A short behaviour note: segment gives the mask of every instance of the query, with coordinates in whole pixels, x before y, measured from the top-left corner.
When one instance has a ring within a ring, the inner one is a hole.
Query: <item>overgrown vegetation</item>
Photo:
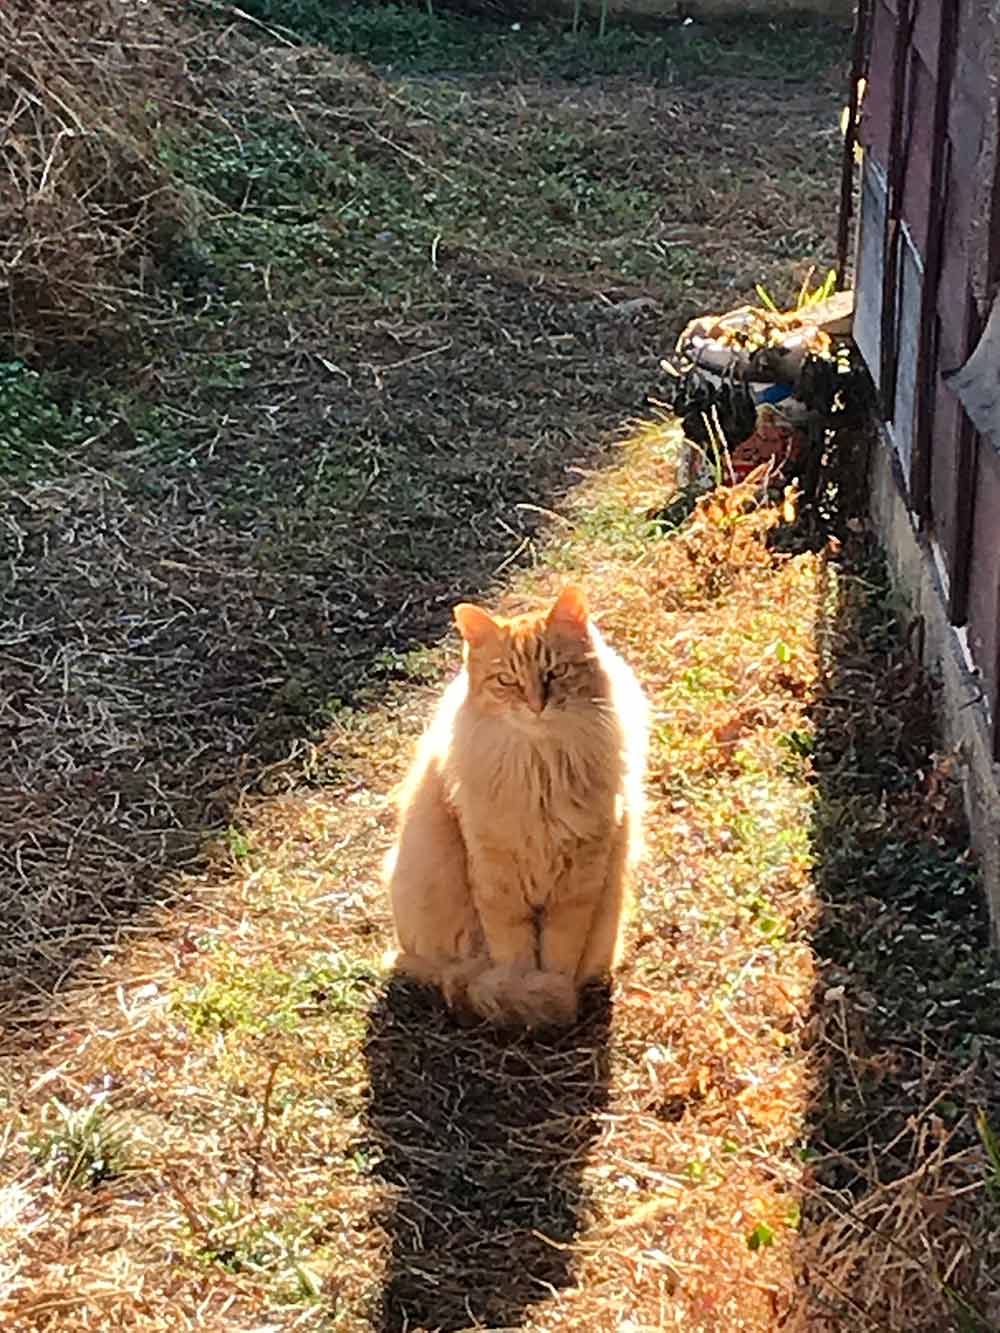
[[[858,441],[835,440],[812,509],[744,487],[671,502],[678,430],[659,419],[611,449],[686,318],[827,270],[839,88],[830,28],[819,25],[572,34],[410,10],[254,3],[252,17],[297,30],[277,38],[208,5],[202,22],[151,5],[140,40],[84,5],[78,42],[21,24],[18,51],[51,60],[18,83],[20,116],[47,78],[26,187],[37,192],[61,122],[51,61],[66,58],[101,153],[130,126],[152,194],[107,245],[73,297],[74,226],[38,322],[16,303],[0,388],[0,467],[4,474],[1,839],[17,888],[4,902],[5,1042],[0,1089],[0,1322],[13,1329],[329,1328],[748,1329],[940,1331],[997,1325],[995,1007],[998,982],[948,765],[936,749],[927,682],[912,662],[851,496],[829,490]],[[442,634],[451,602],[478,593],[517,607],[549,595],[569,572],[587,583],[607,633],[637,667],[655,704],[649,848],[625,970],[610,996],[592,995],[578,1028],[547,1041],[457,1027],[431,993],[387,979],[378,960],[390,936],[377,870],[390,833],[389,793],[455,655]],[[84,389],[38,357],[60,322],[89,371]],[[92,346],[125,330],[115,365],[102,369]],[[100,226],[123,217],[98,189]],[[334,54],[297,44],[322,35]]]
[[[136,8],[86,0],[71,7],[12,0],[0,10],[0,107],[6,131],[0,154],[0,270],[4,291],[4,341],[19,356],[39,349],[65,358],[98,340],[118,339],[131,324],[159,258],[182,234],[189,220],[187,200],[156,161],[157,95],[176,97],[183,87],[183,66],[174,31],[162,6]]]

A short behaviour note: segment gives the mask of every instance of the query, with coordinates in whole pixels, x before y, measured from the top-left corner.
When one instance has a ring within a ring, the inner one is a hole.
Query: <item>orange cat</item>
[[[453,612],[464,642],[464,668],[445,692],[401,792],[399,837],[386,865],[400,952],[395,963],[402,971],[441,987],[449,1003],[497,1023],[518,1022],[530,1026],[569,1021],[576,1015],[578,989],[587,981],[607,976],[617,962],[630,870],[639,850],[647,724],[645,699],[633,674],[590,623],[583,591],[570,585],[547,613],[502,619],[466,603]]]

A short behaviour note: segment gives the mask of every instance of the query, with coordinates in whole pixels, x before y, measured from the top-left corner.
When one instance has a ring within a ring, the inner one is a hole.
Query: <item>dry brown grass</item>
[[[81,0],[74,4],[12,0],[0,10],[0,286],[4,307],[5,340],[17,355],[29,355],[40,347],[66,356],[76,345],[123,334],[148,283],[158,258],[185,223],[189,204],[157,160],[159,105],[185,96],[184,38],[162,6],[139,6],[107,0]]]

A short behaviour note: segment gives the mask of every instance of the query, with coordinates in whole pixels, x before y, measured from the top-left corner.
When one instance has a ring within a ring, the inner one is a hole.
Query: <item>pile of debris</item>
[[[660,363],[668,376],[665,405],[681,418],[688,446],[684,480],[742,481],[759,466],[768,465],[775,477],[799,475],[806,467],[811,449],[818,449],[835,413],[845,409],[853,395],[845,391],[856,370],[848,345],[853,311],[852,293],[843,293],[784,312],[768,306],[745,306],[723,315],[702,316],[689,323],[678,339],[674,354]]]

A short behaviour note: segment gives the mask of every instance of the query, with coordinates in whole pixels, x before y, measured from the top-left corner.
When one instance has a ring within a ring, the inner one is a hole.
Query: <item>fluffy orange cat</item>
[[[402,788],[398,838],[386,865],[399,948],[395,965],[405,973],[440,986],[452,1007],[465,1008],[492,1022],[540,1026],[573,1020],[581,985],[609,975],[618,960],[629,873],[639,851],[647,726],[646,703],[634,674],[591,624],[583,591],[570,585],[547,612],[504,619],[467,603],[453,612],[464,643],[464,668],[446,690]]]

